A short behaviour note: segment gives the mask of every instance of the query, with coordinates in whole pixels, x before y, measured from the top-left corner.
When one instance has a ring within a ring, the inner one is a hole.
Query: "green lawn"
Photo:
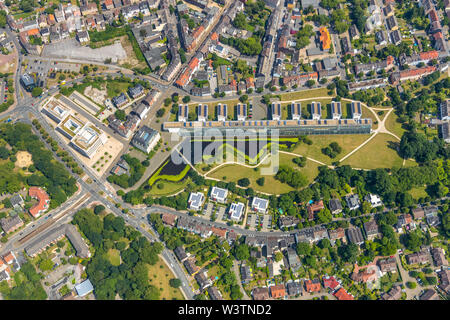
[[[257,169],[245,167],[237,164],[226,165],[217,169],[207,176],[229,182],[236,182],[240,179],[247,177],[250,181],[250,185],[254,190],[267,193],[278,194],[286,193],[295,189],[275,179],[274,174],[270,175],[262,175],[264,168],[269,168],[272,158],[268,157]],[[299,169],[307,178],[310,183],[314,180],[318,173],[318,164],[309,160],[304,168],[300,168],[291,161],[295,156],[279,153],[279,165],[288,165]],[[256,180],[261,177],[265,177],[265,182],[263,186],[259,186],[256,182]]]
[[[113,266],[119,266],[121,261],[120,255],[120,251],[116,249],[109,249],[107,255],[110,262]]]
[[[300,155],[309,157],[327,164],[331,164],[332,162],[337,161],[346,155],[360,145],[371,136],[367,134],[357,134],[353,135],[311,135],[307,137],[314,142],[311,146],[304,143],[299,143],[298,145],[292,152]],[[336,142],[342,147],[342,151],[336,158],[332,159],[326,155],[322,153],[322,149],[328,146],[332,142]]]
[[[398,155],[397,151],[391,148],[397,146],[399,142],[393,136],[386,134],[379,134],[355,153],[343,161],[342,165],[350,165],[355,168],[370,169],[383,168],[402,167],[403,159]]]
[[[328,90],[325,88],[321,88],[319,89],[303,90],[298,92],[280,93],[281,99],[283,101],[290,100],[315,98],[316,97],[322,97],[329,96],[328,94]]]
[[[427,197],[428,195],[426,191],[425,192],[425,187],[415,187],[417,188],[413,188],[407,192],[410,194],[411,194],[412,197],[417,200],[417,199]]]
[[[398,120],[398,116],[393,112],[391,112],[391,113],[387,119],[386,118],[385,125],[386,129],[398,136],[400,139],[406,130],[402,128],[402,124],[401,123],[396,120]]]
[[[106,83],[107,93],[109,98],[111,98],[118,95],[122,92],[128,91],[127,90],[130,85],[131,84],[127,82],[113,81],[107,81]]]
[[[153,196],[165,196],[173,194],[178,192],[184,189],[188,183],[188,179],[184,179],[184,180],[180,182],[176,182],[166,181],[156,182],[155,187],[154,185],[149,193],[149,194]],[[164,187],[160,190],[157,186],[161,183],[162,183]]]

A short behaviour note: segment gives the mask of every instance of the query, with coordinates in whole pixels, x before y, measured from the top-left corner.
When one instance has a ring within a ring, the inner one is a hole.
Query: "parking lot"
[[[217,220],[215,221],[220,222],[226,222],[227,218],[225,214],[226,208],[222,206],[219,206],[217,212]]]
[[[248,110],[249,118],[256,120],[260,120],[262,119],[267,118],[267,109],[268,109],[265,105],[261,103],[260,98],[252,98],[249,102],[249,108]],[[251,106],[252,112],[250,112],[250,104]]]
[[[203,212],[204,218],[209,219],[210,219],[212,215],[215,211],[216,209],[214,203],[210,202],[208,202],[205,206]]]
[[[247,224],[249,225],[249,229],[252,230],[257,230],[258,226],[261,227],[262,232],[263,231],[267,231],[271,229],[272,218],[273,217],[269,215],[249,214],[247,218]]]

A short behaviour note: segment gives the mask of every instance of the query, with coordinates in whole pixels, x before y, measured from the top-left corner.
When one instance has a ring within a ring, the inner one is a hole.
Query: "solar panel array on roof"
[[[188,114],[189,110],[188,105],[185,105],[179,104],[178,115],[178,120],[181,121],[186,121],[187,117],[188,119]]]
[[[353,119],[359,119],[361,117],[362,113],[361,102],[357,101],[353,101],[351,104],[351,108],[352,114]]]
[[[312,119],[319,120],[321,117],[321,104],[322,103],[313,101],[311,104]]]
[[[301,115],[301,104],[300,102],[296,102],[291,104],[291,115],[293,120],[297,120],[300,119]]]
[[[341,104],[341,102],[339,102],[333,101],[331,104],[332,115],[333,119],[340,119],[342,115]]]

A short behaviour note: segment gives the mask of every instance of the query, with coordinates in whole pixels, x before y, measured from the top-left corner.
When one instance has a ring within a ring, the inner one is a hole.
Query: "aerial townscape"
[[[450,0],[0,0],[0,300],[448,300],[450,296],[450,146]]]

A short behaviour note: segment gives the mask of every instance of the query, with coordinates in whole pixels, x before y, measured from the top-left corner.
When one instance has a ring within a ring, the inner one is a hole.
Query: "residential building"
[[[448,264],[447,260],[445,257],[445,253],[443,249],[441,248],[432,248],[430,252],[433,258],[435,266],[438,267],[447,266]]]
[[[269,288],[270,290],[270,294],[273,299],[285,298],[286,294],[286,289],[284,284],[277,284],[279,285],[270,286]]]
[[[181,246],[174,248],[174,252],[176,256],[179,260],[180,262],[184,262],[188,257],[187,253],[186,255],[185,249]]]
[[[212,300],[224,300],[221,293],[220,292],[217,288],[218,287],[213,286],[209,286],[207,290],[210,298]]]
[[[406,259],[408,264],[423,264],[428,263],[430,262],[429,258],[429,254],[426,251],[422,250],[422,251],[415,253],[407,255],[406,254]]]
[[[363,244],[364,240],[364,238],[360,228],[356,227],[352,227],[347,229],[347,236],[350,242],[355,244],[359,245]]]
[[[354,300],[354,298],[351,294],[347,293],[347,291],[343,288],[341,287],[339,290],[332,294],[336,297],[337,300]]]
[[[229,190],[217,187],[214,186],[211,190],[210,197],[211,200],[214,201],[221,203],[225,203],[227,199],[228,191]]]
[[[402,290],[400,286],[399,285],[395,285],[386,293],[383,294],[381,298],[383,299],[381,300],[400,300],[402,296]]]
[[[371,220],[365,223],[364,224],[364,228],[366,235],[369,240],[373,240],[375,238],[379,235],[379,229],[377,224],[375,220]]]
[[[436,291],[432,289],[428,289],[420,296],[419,300],[440,300],[439,296],[436,292]]]
[[[372,208],[381,206],[382,204],[382,202],[379,196],[377,195],[372,194],[368,194],[365,198],[365,200],[369,202],[371,204]]]
[[[309,220],[313,220],[315,215],[316,214],[325,208],[322,200],[319,201],[315,202],[307,206],[308,218]]]
[[[329,208],[332,214],[337,214],[341,212],[342,212],[342,205],[340,200],[338,199],[330,199],[329,204]]]
[[[242,264],[240,267],[240,271],[242,282],[242,283],[246,284],[252,281],[254,278],[252,270],[250,266]]]
[[[328,230],[329,238],[332,243],[333,243],[338,239],[343,240],[345,243],[345,230],[342,228],[338,228],[333,230]]]
[[[291,216],[281,216],[278,218],[278,222],[280,229],[287,228],[289,228],[297,226],[300,221],[301,220],[297,217]]]
[[[289,296],[296,296],[303,295],[303,287],[301,283],[296,281],[291,281],[286,284],[286,286],[287,292]]]
[[[193,257],[186,259],[183,264],[190,275],[192,275],[197,272],[200,268],[195,264],[195,258]]]
[[[15,210],[20,211],[22,210],[25,204],[23,199],[21,195],[19,194],[15,194],[14,196],[10,198],[10,202],[12,206]]]
[[[252,296],[254,300],[269,300],[269,289],[266,287],[257,287],[259,288],[254,288],[252,291]]]
[[[175,215],[168,213],[163,213],[161,217],[164,224],[168,225],[173,227],[176,226],[177,215],[176,217]]]
[[[337,120],[341,119],[342,115],[341,102],[332,101],[331,104],[331,108],[332,118],[336,120]]]
[[[258,197],[253,197],[252,204],[251,202],[251,207],[253,211],[258,212],[264,214],[266,213],[268,208],[269,202],[269,200],[260,198]]]
[[[323,278],[322,279],[324,288],[327,288],[333,291],[338,287],[340,286],[340,283],[336,280],[334,276],[323,276]]]
[[[352,194],[345,197],[345,198],[347,205],[348,206],[350,210],[354,210],[359,208],[360,207],[360,203],[358,194]]]
[[[29,209],[29,213],[35,218],[39,217],[39,216],[49,208],[50,199],[47,193],[42,188],[33,186],[29,188],[29,196],[38,200],[38,202]]]
[[[160,139],[160,133],[157,131],[144,125],[139,129],[135,135],[132,140],[132,145],[144,152],[149,153],[156,145]]]
[[[235,203],[232,203],[229,209],[229,215],[231,220],[236,221],[240,221],[244,214],[245,210],[245,206],[243,203],[239,202]]]
[[[378,265],[379,265],[381,272],[385,273],[387,272],[396,273],[397,271],[397,266],[396,259],[394,258],[388,258],[386,259],[381,259],[377,261]]]
[[[190,210],[199,211],[201,208],[203,204],[205,199],[204,194],[200,192],[195,192],[197,193],[190,193],[188,204]]]
[[[305,284],[306,291],[310,293],[319,292],[320,292],[321,288],[320,280],[318,279],[314,279],[312,280],[305,280],[304,284]]]
[[[19,228],[24,225],[23,221],[22,220],[19,216],[20,215],[17,215],[13,217],[7,217],[0,219],[0,225],[3,231],[7,234],[15,231]]]
[[[227,110],[227,106],[228,105],[219,103],[217,106],[217,115],[218,121],[226,121],[228,116]]]
[[[194,277],[198,284],[201,291],[205,291],[204,290],[212,285],[212,283],[211,279],[207,276],[207,272],[204,270],[197,273],[196,273]]]

